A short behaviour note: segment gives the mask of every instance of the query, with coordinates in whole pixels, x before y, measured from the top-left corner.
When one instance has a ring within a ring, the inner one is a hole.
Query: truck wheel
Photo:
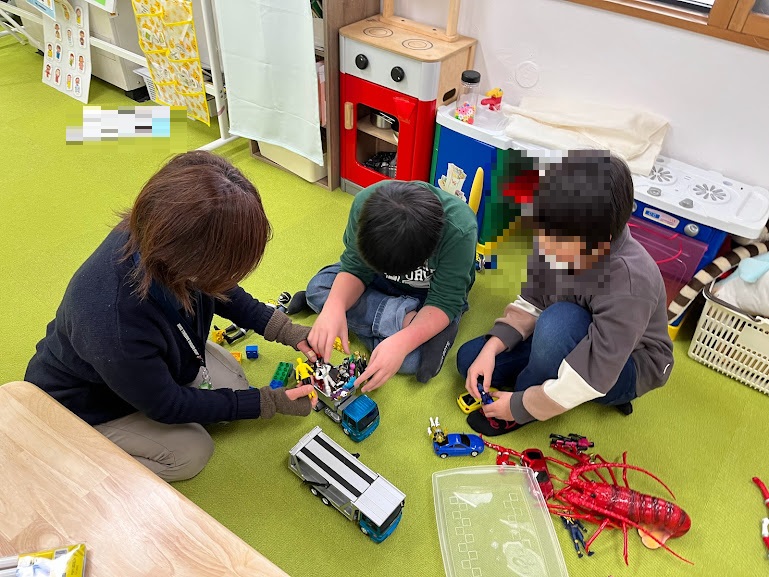
[[[319,494],[319,493],[315,487],[311,487],[310,490],[312,494],[313,495],[317,497]]]
[[[471,457],[477,457],[478,454],[480,454],[476,451],[472,451],[471,453]]]
[[[320,498],[322,499],[321,500],[324,505],[329,506],[331,505],[330,501],[324,496]]]
[[[361,526],[360,525],[360,530],[363,534],[368,536],[368,531],[365,527]]]
[[[443,459],[447,458],[448,455],[446,453],[442,453],[439,455],[441,459]]]
[[[344,428],[343,427],[344,434],[348,436],[350,435],[350,431],[348,429]]]

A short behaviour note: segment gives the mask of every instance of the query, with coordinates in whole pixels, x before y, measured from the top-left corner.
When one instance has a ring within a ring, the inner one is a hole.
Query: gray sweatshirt
[[[534,420],[546,420],[583,403],[604,396],[613,387],[629,357],[633,359],[637,371],[636,392],[639,396],[666,383],[673,365],[672,343],[668,333],[667,324],[665,287],[657,265],[645,249],[633,238],[626,226],[622,233],[611,242],[610,255],[591,269],[574,274],[568,271],[552,268],[536,250],[530,257],[527,277],[518,299],[506,307],[504,316],[498,319],[487,335],[499,337],[509,350],[531,334],[521,334],[522,327],[531,323],[520,323],[522,311],[537,318],[541,312],[553,303],[563,301],[578,304],[591,312],[592,320],[586,336],[561,363],[557,377],[521,392],[514,392],[511,401],[511,411],[516,422],[525,423]]]

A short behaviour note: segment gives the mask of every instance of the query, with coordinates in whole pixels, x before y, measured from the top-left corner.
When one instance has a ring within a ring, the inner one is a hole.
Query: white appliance
[[[741,183],[713,171],[704,170],[660,155],[656,160],[652,171],[648,177],[633,175],[636,200],[658,209],[659,218],[650,219],[670,228],[679,228],[681,220],[705,225],[714,229],[750,239],[757,238],[769,219],[769,193],[766,189]],[[697,238],[692,227],[683,228],[686,235]]]

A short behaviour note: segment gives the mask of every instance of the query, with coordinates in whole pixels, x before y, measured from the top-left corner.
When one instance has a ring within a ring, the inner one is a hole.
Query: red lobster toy
[[[762,494],[766,506],[769,507],[769,490],[763,482],[758,477],[754,477],[752,480],[758,487]],[[766,517],[762,519],[762,539],[768,550],[769,548],[769,518]]]
[[[549,503],[548,508],[551,513],[589,521],[597,524],[598,528],[585,544],[585,550],[589,551],[591,545],[606,527],[621,529],[623,533],[623,558],[628,565],[628,527],[637,529],[645,545],[650,548],[661,547],[687,563],[692,563],[671,550],[665,543],[670,538],[679,537],[687,533],[691,526],[691,520],[685,511],[673,503],[660,498],[638,492],[630,489],[627,479],[627,470],[642,472],[658,482],[673,496],[669,488],[657,477],[644,469],[628,464],[624,452],[621,463],[608,462],[599,455],[589,457],[582,452],[590,443],[585,438],[581,443],[576,435],[570,435],[570,440],[575,441],[574,446],[567,448],[554,437],[551,447],[578,462],[573,465],[552,457],[544,458],[570,470],[569,479],[563,480],[551,475],[551,478],[562,484],[562,488],[554,492],[552,499],[563,504]],[[490,448],[497,450],[505,464],[510,464],[510,454],[520,458],[523,454],[498,445],[486,443]],[[613,469],[622,469],[622,486],[618,482]],[[611,478],[611,483],[600,473],[606,469]],[[599,480],[588,478],[589,473],[595,475]]]

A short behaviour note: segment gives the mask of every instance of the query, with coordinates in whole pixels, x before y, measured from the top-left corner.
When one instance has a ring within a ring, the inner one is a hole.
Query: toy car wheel
[[[366,528],[362,526],[360,526],[360,530],[364,535],[368,535],[369,534]]]
[[[315,487],[311,487],[310,489],[311,493],[315,496],[318,496],[319,494],[319,493]]]
[[[477,457],[479,453],[477,451],[473,451],[470,453],[471,457]]]
[[[350,431],[348,429],[344,428],[343,429],[344,434],[348,436],[350,435]]]
[[[325,497],[321,497],[321,500],[324,505],[329,506],[331,504],[329,500],[324,496]]]
[[[438,456],[442,459],[448,458],[447,457],[448,455],[446,453],[442,453]]]

